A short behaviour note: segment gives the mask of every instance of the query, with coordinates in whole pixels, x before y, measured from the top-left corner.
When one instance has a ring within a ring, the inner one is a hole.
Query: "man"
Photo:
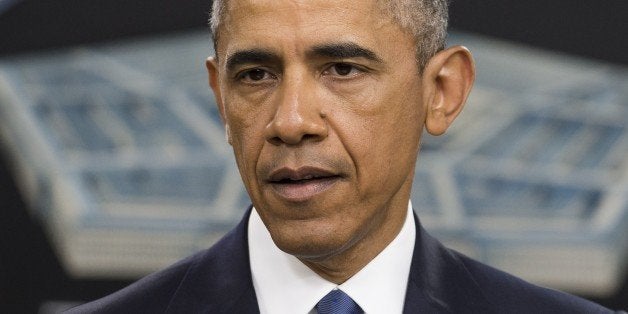
[[[422,130],[442,135],[461,111],[474,79],[474,65],[470,52],[461,46],[444,49],[447,13],[446,0],[360,0],[224,0],[215,2],[211,18],[216,56],[207,60],[209,80],[225,125],[228,143],[232,146],[242,178],[253,204],[238,227],[213,247],[150,276],[106,298],[72,310],[76,312],[118,313],[447,313],[603,313],[609,311],[587,301],[555,291],[537,287],[447,249],[425,233],[413,213],[409,199]],[[333,312],[342,307],[346,312]]]

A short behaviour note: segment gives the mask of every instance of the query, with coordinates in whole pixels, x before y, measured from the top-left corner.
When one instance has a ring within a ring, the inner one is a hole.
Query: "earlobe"
[[[469,94],[475,78],[475,66],[471,53],[467,48],[460,46],[454,46],[438,53],[431,59],[424,70],[423,80],[424,92],[426,102],[426,128],[429,133],[433,135],[440,135],[444,133],[462,110]]]
[[[225,138],[226,142],[230,145],[232,145],[231,136],[230,128],[228,123],[225,123]]]

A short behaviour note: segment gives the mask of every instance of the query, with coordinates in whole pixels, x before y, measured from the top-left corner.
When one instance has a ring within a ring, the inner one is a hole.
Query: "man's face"
[[[323,260],[352,249],[387,243],[396,235],[405,217],[416,157],[425,116],[422,105],[421,80],[415,59],[415,41],[377,7],[376,1],[328,0],[299,1],[277,0],[231,0],[228,16],[220,30],[214,88],[243,181],[253,202],[276,244],[283,250],[305,260]]]

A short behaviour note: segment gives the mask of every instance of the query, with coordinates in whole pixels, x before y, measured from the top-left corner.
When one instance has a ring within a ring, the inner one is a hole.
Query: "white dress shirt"
[[[282,251],[275,245],[255,208],[253,208],[248,225],[248,241],[253,284],[261,314],[302,313],[316,313],[315,306],[327,293],[334,289],[340,289],[351,297],[368,314],[391,313],[402,313],[415,240],[416,229],[412,213],[412,206],[409,202],[406,219],[399,233],[387,247],[361,270],[341,285],[330,282],[322,278],[295,257]]]

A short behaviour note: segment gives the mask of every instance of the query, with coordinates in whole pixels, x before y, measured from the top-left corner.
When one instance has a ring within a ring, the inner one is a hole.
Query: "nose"
[[[291,145],[297,145],[304,141],[319,141],[327,137],[328,132],[325,113],[322,110],[322,105],[316,94],[314,83],[302,78],[293,78],[284,81],[277,91],[278,92],[274,115],[265,128],[265,136],[266,140],[276,145],[284,144]]]

